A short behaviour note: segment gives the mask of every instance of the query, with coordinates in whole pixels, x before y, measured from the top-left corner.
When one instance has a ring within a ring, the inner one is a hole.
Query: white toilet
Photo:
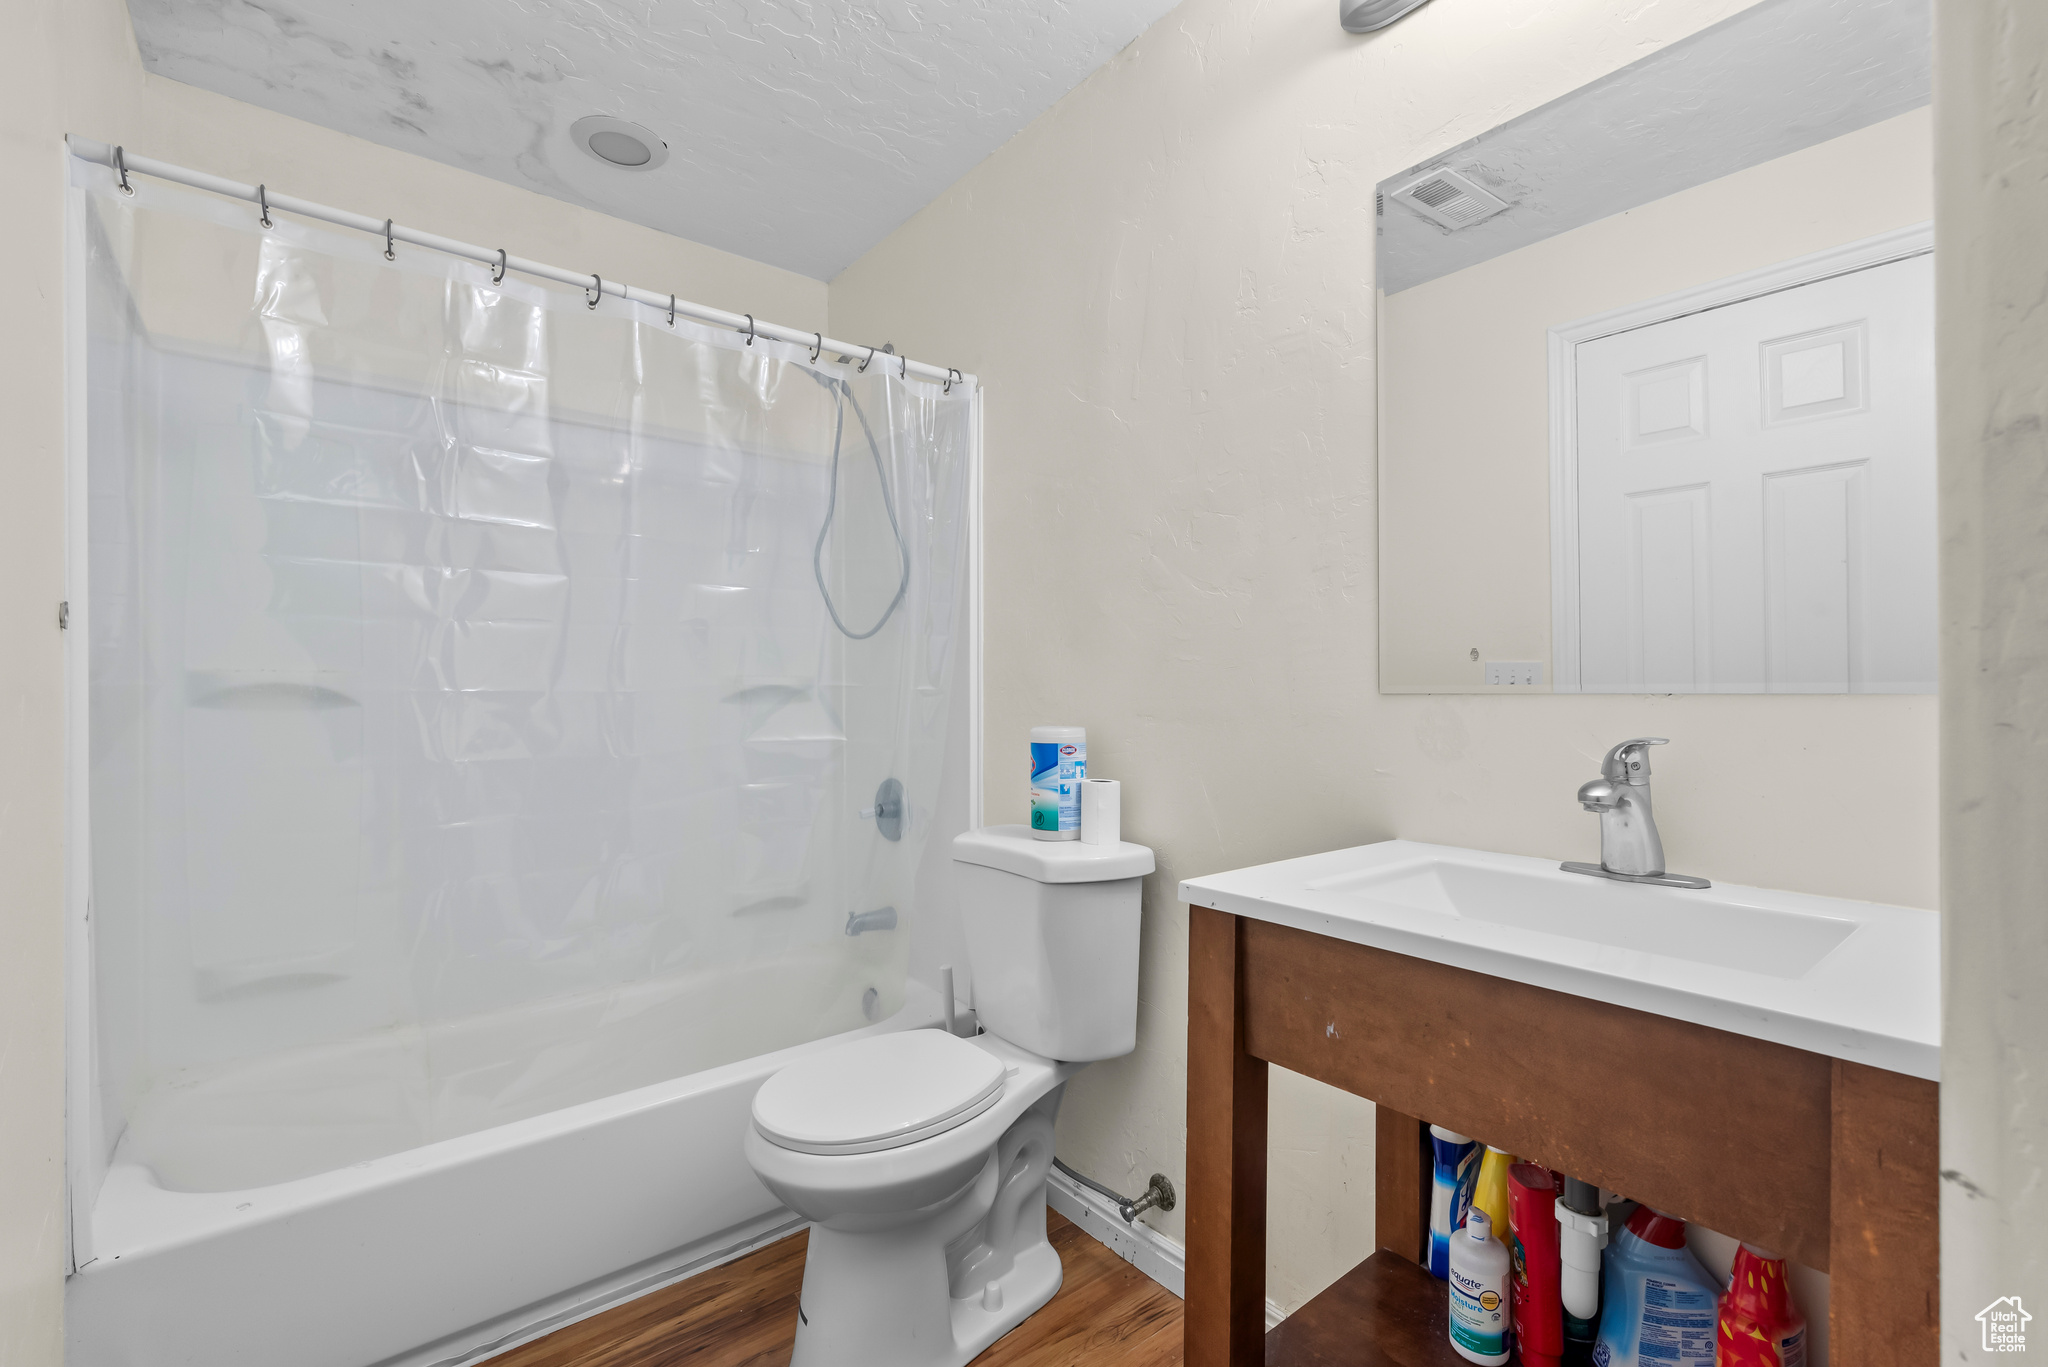
[[[1088,1062],[1129,1053],[1135,1042],[1141,879],[1155,867],[1149,847],[1038,841],[1020,824],[962,834],[953,843],[956,885],[982,1035],[969,1039],[923,1029],[871,1037],[820,1053],[771,1076],[756,1096],[745,1152],[759,1178],[789,1207],[812,1221],[792,1367],[960,1367],[1049,1300],[1061,1283],[1061,1266],[1045,1234],[1045,1181],[1053,1159],[1054,1121],[1065,1082]]]

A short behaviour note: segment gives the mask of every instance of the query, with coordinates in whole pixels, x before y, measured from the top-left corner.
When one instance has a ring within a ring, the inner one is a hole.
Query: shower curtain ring
[[[274,226],[267,206],[267,187],[259,183],[258,190],[260,213],[259,223],[263,228],[269,229]]]
[[[746,316],[748,321],[747,340],[746,345],[750,347],[754,344],[756,333],[756,325],[753,315],[747,314]]]
[[[675,325],[676,311],[676,296],[671,294],[667,320],[668,324],[672,329]]]
[[[964,382],[964,378],[957,369],[949,367],[943,393],[950,394],[951,387],[957,381]]]
[[[593,273],[593,286],[586,287],[586,297],[587,307],[594,310],[602,296],[602,284],[601,275]]]
[[[822,348],[822,332],[816,333],[816,340],[813,348],[810,354],[810,359],[813,363],[817,362]]]
[[[384,254],[386,261],[395,261],[395,247],[393,227],[393,220],[387,219],[385,228],[386,246]]]
[[[857,369],[857,373],[864,373],[873,359],[876,352],[875,347],[869,347],[867,358],[861,363]]]
[[[497,284],[503,283],[508,266],[508,257],[505,249],[501,248],[498,253],[498,261],[492,272],[492,283]]]
[[[124,147],[116,145],[113,155],[113,167],[117,170],[119,181],[119,187],[123,193],[132,196],[135,192],[129,181],[127,168],[125,162]]]
[[[901,378],[907,381],[907,352],[901,358]]]

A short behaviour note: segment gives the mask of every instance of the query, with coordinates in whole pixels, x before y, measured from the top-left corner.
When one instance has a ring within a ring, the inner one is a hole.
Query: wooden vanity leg
[[[1376,1199],[1375,1206],[1376,1246],[1427,1267],[1427,1248],[1431,1173],[1429,1164],[1424,1161],[1423,1124],[1419,1119],[1401,1114],[1383,1105],[1376,1105]]]
[[[1191,905],[1189,927],[1189,1011],[1184,1360],[1186,1367],[1259,1367],[1264,1362],[1268,1064],[1246,1053],[1240,918]]]
[[[1832,1080],[1830,1227],[1830,1360],[1859,1367],[1934,1367],[1939,1359],[1938,1085],[1927,1080],[1835,1059]]]

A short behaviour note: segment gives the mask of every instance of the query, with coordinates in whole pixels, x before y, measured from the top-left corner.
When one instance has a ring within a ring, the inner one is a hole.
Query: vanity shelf
[[[1200,904],[1210,879],[1181,885],[1190,905],[1186,1358],[1187,1367],[1246,1367],[1339,1362],[1421,1367],[1458,1362],[1443,1338],[1444,1288],[1424,1270],[1429,1178],[1420,1116],[1830,1273],[1831,1360],[1857,1367],[1931,1367],[1937,1360],[1937,1084],[1929,1079],[1761,1037],[1777,1027],[1765,1019],[1754,1035],[1369,944],[1356,926],[1312,931],[1282,902],[1231,897],[1231,912]],[[1267,1337],[1264,1324],[1267,1075],[1272,1063],[1376,1102],[1376,1241],[1380,1250]]]
[[[1421,1266],[1390,1251],[1379,1251],[1350,1271],[1265,1335],[1265,1367],[1471,1367],[1448,1344],[1446,1287]]]

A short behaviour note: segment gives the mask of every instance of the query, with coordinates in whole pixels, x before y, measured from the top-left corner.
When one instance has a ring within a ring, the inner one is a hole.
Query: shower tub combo
[[[975,389],[676,318],[625,300],[537,286],[454,256],[387,245],[236,201],[74,159],[71,359],[78,430],[72,461],[72,856],[69,1360],[77,1367],[418,1367],[471,1360],[796,1228],[751,1172],[741,1149],[754,1091],[780,1066],[849,1037],[938,1024],[944,1005],[911,971],[948,940],[944,849],[973,813]]]
[[[285,1360],[308,1367],[466,1362],[801,1227],[754,1178],[741,1147],[754,1093],[770,1074],[812,1051],[861,1035],[938,1023],[938,996],[913,981],[905,1007],[881,1023],[457,1137],[279,1182],[263,1180],[283,1154],[246,1154],[254,1180],[242,1186],[227,1155],[192,1154],[189,1173],[172,1160],[160,1168],[145,1143],[116,1154],[94,1208],[94,1243],[105,1251],[72,1280],[69,1297],[70,1361],[95,1367],[153,1367],[160,1363],[274,1365]],[[215,1115],[202,1099],[164,1136],[167,1147],[180,1147],[211,1123],[228,1130],[251,1121],[242,1097],[223,1087]],[[335,1059],[335,1088],[360,1084],[362,1063],[382,1071],[382,1060]],[[504,1022],[511,1031],[543,1022]],[[667,1025],[692,1025],[680,1011]]]

